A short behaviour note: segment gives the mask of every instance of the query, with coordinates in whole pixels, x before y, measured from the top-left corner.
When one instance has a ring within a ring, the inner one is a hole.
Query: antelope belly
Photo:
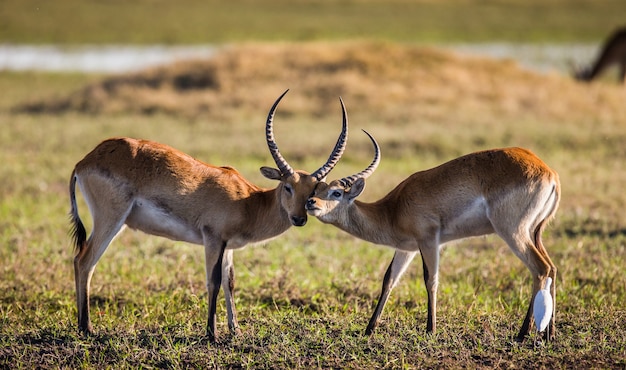
[[[148,234],[165,237],[173,240],[182,241],[198,244],[203,244],[202,236],[199,229],[187,223],[180,217],[162,205],[150,200],[141,199],[136,200],[128,217],[125,222],[130,228],[142,231]]]
[[[467,204],[462,208],[457,210],[444,224],[441,237],[442,241],[448,241],[467,237],[484,235],[489,234],[494,232],[493,227],[487,216],[487,205],[484,198],[480,197]]]

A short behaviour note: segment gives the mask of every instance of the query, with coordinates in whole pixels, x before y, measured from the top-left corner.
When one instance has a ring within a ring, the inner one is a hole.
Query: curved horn
[[[381,155],[380,149],[378,144],[374,138],[367,131],[363,130],[364,133],[368,135],[374,146],[375,150],[374,159],[368,167],[362,171],[354,175],[342,178],[340,182],[345,188],[349,187],[359,178],[368,178],[376,169],[380,163]]]
[[[317,179],[318,181],[326,177],[331,170],[335,167],[342,155],[347,144],[348,126],[348,121],[347,114],[343,100],[339,97],[342,109],[342,114],[343,118],[342,129],[335,146],[328,159],[324,165],[314,172],[311,176]]]
[[[266,123],[266,139],[269,150],[278,168],[282,175],[289,176],[294,175],[294,170],[281,155],[274,138],[273,127],[273,120],[275,111],[279,103],[289,90],[288,88],[275,102],[269,111]]]

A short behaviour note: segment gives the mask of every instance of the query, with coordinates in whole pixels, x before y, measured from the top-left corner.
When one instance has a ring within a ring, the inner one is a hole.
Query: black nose
[[[307,217],[305,216],[302,217],[298,216],[292,216],[291,219],[292,224],[295,226],[303,226],[305,225],[307,221]]]
[[[309,209],[313,206],[315,205],[316,201],[312,198],[310,199],[308,199],[306,203],[306,208]]]

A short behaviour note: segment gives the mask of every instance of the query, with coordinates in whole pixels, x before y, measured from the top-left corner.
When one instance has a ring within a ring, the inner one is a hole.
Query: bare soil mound
[[[418,116],[432,120],[499,115],[529,115],[536,118],[565,120],[570,118],[591,117],[626,122],[626,93],[619,85],[578,83],[566,76],[540,74],[523,69],[516,62],[463,56],[438,49],[387,43],[353,42],[349,43],[266,44],[239,45],[227,48],[211,59],[185,61],[133,73],[112,76],[87,86],[67,96],[25,103],[16,107],[14,111],[36,113],[59,113],[73,111],[95,114],[110,113],[133,113],[150,114],[160,112],[191,117],[208,114],[226,115],[235,111],[266,111],[273,100],[288,87],[295,91],[280,111],[318,115],[337,114],[335,107],[339,95],[344,98],[349,110],[394,120]]]

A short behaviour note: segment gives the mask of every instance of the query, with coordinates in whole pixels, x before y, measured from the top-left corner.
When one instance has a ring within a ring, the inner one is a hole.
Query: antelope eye
[[[290,196],[293,192],[293,191],[290,185],[285,185],[284,190],[285,188],[285,190]]]
[[[341,197],[342,193],[340,191],[336,190],[334,190],[331,195],[335,198],[337,198]]]

